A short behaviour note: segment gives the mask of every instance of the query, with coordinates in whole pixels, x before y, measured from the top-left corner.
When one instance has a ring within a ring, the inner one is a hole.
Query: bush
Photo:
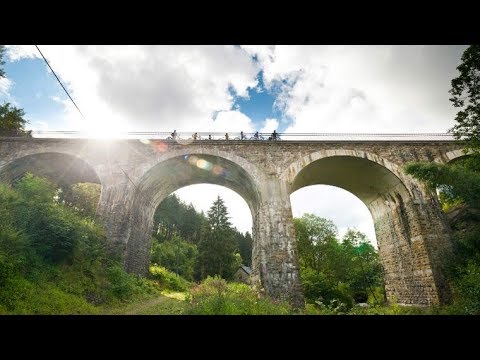
[[[199,285],[192,288],[188,297],[189,305],[187,312],[188,314],[219,315],[250,315],[273,314],[288,314],[293,312],[288,304],[279,302],[275,302],[268,298],[261,298],[248,285],[237,283],[229,283],[217,276],[215,277],[208,277]]]
[[[480,314],[480,265],[473,260],[468,262],[466,266],[462,270],[461,275],[454,281],[454,295],[456,307],[460,313],[478,315]]]
[[[163,289],[178,291],[185,291],[189,288],[189,283],[185,279],[178,275],[170,271],[164,267],[155,264],[151,265],[149,269],[151,278],[157,281]]]

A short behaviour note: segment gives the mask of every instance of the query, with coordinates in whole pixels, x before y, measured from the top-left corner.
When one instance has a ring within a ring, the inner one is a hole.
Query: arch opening
[[[378,252],[384,271],[385,291],[389,300],[405,304],[428,304],[438,301],[438,295],[434,288],[431,269],[428,260],[431,256],[425,246],[424,240],[423,225],[419,223],[419,208],[422,198],[417,196],[417,191],[407,178],[400,178],[401,174],[395,165],[375,156],[366,153],[348,154],[344,151],[339,154],[313,154],[303,160],[302,165],[296,164],[297,173],[291,171],[290,194],[300,189],[313,185],[329,185],[343,189],[354,195],[363,202],[369,211],[373,220],[378,247]],[[411,191],[407,188],[405,181],[410,185]]]
[[[248,205],[254,223],[255,223],[256,213],[260,203],[260,193],[253,177],[239,165],[230,160],[219,156],[204,154],[186,154],[168,159],[157,164],[147,171],[137,186],[137,195],[133,203],[131,216],[132,230],[128,239],[125,260],[126,270],[144,275],[148,270],[149,256],[151,244],[150,239],[152,231],[155,211],[165,198],[176,191],[187,186],[202,184],[220,185],[237,193]],[[252,232],[253,241],[255,241],[255,226],[253,226]]]
[[[371,214],[365,203],[356,196],[350,192],[338,187],[329,185],[309,185],[291,193],[290,198],[293,216],[295,218],[299,218],[308,213],[327,219],[332,220],[338,229],[340,240],[350,228],[360,231],[365,234],[372,245],[377,249],[377,243],[373,219]]]
[[[101,195],[101,180],[92,166],[82,159],[73,155],[55,152],[42,153],[27,155],[14,160],[0,168],[0,181],[14,186],[20,180],[28,173],[48,180],[57,186],[56,196],[59,200],[73,208],[83,215],[94,219]]]
[[[225,187],[211,184],[196,184],[179,189],[165,198],[155,210],[153,225],[150,264],[164,267],[190,281],[201,281],[208,275],[219,275],[229,280],[238,280],[249,283],[249,279],[245,272],[251,270],[252,250],[252,214],[246,202],[239,194]],[[210,211],[219,198],[228,213],[229,231],[210,231]]]
[[[59,185],[69,185],[77,183],[93,183],[100,184],[101,182],[94,169],[87,163],[83,160],[75,156],[62,153],[55,153],[42,153],[29,155],[16,159],[2,167],[0,170],[0,180],[9,183],[14,183],[28,172],[36,176],[44,177]]]

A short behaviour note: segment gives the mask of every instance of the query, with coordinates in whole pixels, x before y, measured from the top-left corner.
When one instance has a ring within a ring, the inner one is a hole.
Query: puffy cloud
[[[298,190],[290,195],[292,207],[293,217],[300,217],[306,213],[311,213],[324,218],[330,219],[335,223],[339,230],[339,236],[343,237],[347,230],[354,227],[358,230],[366,234],[370,241],[375,247],[377,243],[373,223],[371,215],[368,209],[362,201],[348,191],[335,187],[324,185],[312,185]]]
[[[266,86],[278,89],[277,106],[294,121],[286,131],[295,132],[422,132],[427,131],[444,132],[453,125],[455,110],[448,100],[451,79],[457,75],[456,69],[465,46],[278,46],[254,47],[248,46],[244,49],[251,54],[256,55],[263,72]]]
[[[262,128],[260,130],[261,133],[272,133],[274,129],[275,130],[279,130],[278,129],[279,124],[277,119],[269,118],[267,118],[264,123]]]
[[[16,61],[26,58],[36,58],[41,56],[38,52],[38,51],[34,45],[6,45],[5,47],[7,51],[6,52],[6,56],[8,60],[13,62]]]
[[[10,87],[11,87],[12,83],[12,81],[5,77],[0,77],[0,94],[3,94],[8,95]]]
[[[58,46],[42,45],[40,48],[84,114],[87,120],[82,119],[74,107],[65,104],[65,128],[84,130],[95,128],[126,130],[168,131],[174,128],[178,131],[190,131],[195,125],[199,130],[217,128],[217,124],[222,123],[227,127],[221,130],[230,130],[230,126],[236,126],[234,119],[239,119],[238,113],[229,114],[234,100],[234,96],[247,96],[249,87],[257,86],[256,76],[259,70],[248,53],[239,47],[229,46]],[[27,47],[13,47],[8,49],[9,59],[37,56]],[[218,111],[227,112],[219,117],[221,121],[216,124],[212,116]]]

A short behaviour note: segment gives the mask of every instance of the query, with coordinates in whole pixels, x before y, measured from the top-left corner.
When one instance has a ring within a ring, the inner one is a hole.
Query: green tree
[[[151,257],[151,262],[160,265],[190,281],[192,281],[198,256],[197,246],[188,242],[183,239],[176,233],[170,239],[162,242],[154,241],[152,246]]]
[[[455,118],[457,123],[451,130],[457,139],[461,139],[466,140],[467,148],[479,154],[480,148],[480,45],[470,45],[464,52],[461,59],[462,63],[456,68],[461,74],[451,81],[452,90],[448,91],[453,95],[450,99],[454,106],[460,109]]]
[[[456,68],[461,74],[452,80],[450,92],[452,96],[450,100],[454,106],[460,109],[455,118],[456,123],[451,130],[456,138],[466,145],[466,150],[470,150],[472,154],[469,159],[442,164],[424,163],[424,162],[408,164],[405,168],[407,173],[425,182],[433,192],[439,190],[441,194],[440,199],[446,209],[448,205],[463,202],[474,208],[480,207],[480,132],[480,45],[471,45],[464,52],[461,59],[461,64]]]
[[[235,240],[235,234],[228,217],[228,211],[221,197],[218,197],[208,212],[208,221],[202,228],[201,239],[198,247],[199,251],[199,270],[200,278],[203,279],[210,275],[211,276],[218,275],[227,279],[232,277],[236,269],[234,268],[236,263],[235,252],[237,248]]]
[[[5,61],[3,59],[4,53],[5,55],[5,50],[6,50],[4,45],[0,45],[0,78],[3,77],[5,77],[5,72],[2,67],[5,63]]]
[[[196,212],[195,208],[191,204],[187,205],[174,194],[172,194],[163,201],[156,210],[154,217],[154,229],[153,236],[160,240],[166,240],[171,239],[174,233],[178,233],[182,238],[194,244],[198,244],[200,237],[200,232],[202,225],[206,220],[205,216],[201,213]]]
[[[454,306],[459,306],[461,312],[480,314],[478,275],[480,273],[480,228],[478,224],[478,215],[472,210],[480,209],[480,45],[472,45],[466,49],[462,56],[462,63],[456,68],[461,74],[452,80],[451,96],[450,100],[454,106],[460,109],[455,118],[456,122],[455,126],[450,130],[459,141],[470,151],[471,155],[465,158],[456,160],[446,164],[438,164],[420,163],[408,164],[405,168],[406,172],[416,178],[425,182],[432,192],[440,190],[439,198],[444,209],[450,209],[464,202],[463,210],[466,210],[461,217],[461,221],[456,220],[452,223],[455,254],[445,259],[448,279],[452,285],[454,297]]]
[[[379,287],[383,287],[383,268],[380,262],[378,254],[374,247],[370,244],[366,235],[358,230],[349,229],[343,238],[342,245],[349,261],[350,287],[352,290],[354,299],[358,302],[367,302],[369,293],[376,302],[383,299],[377,299],[375,289]]]
[[[4,102],[4,104],[0,106],[0,136],[30,136],[30,132],[25,132],[24,127],[28,121],[24,119],[25,114],[24,110],[11,105],[10,103]],[[4,45],[0,45],[0,78],[5,77],[5,72],[2,67],[5,63],[3,57],[5,53],[5,49]]]
[[[58,201],[70,207],[80,215],[94,220],[101,192],[101,188],[100,184],[92,183],[75,183],[61,188],[57,191]]]
[[[375,289],[382,284],[382,270],[376,251],[368,242],[366,235],[358,231],[349,229],[341,242],[338,239],[338,230],[332,221],[310,214],[306,214],[300,218],[295,218],[294,222],[297,239],[301,278],[304,289],[306,301],[313,303],[320,301],[328,306],[337,306],[339,302],[344,305],[340,307],[345,311],[356,302],[366,302],[369,294],[375,297]]]
[[[24,110],[15,107],[10,105],[10,103],[6,102],[2,105],[0,105],[0,136],[30,136],[30,132],[26,132],[24,129],[25,124],[29,122],[23,118],[25,114]]]
[[[244,236],[241,232],[235,231],[235,238],[239,252],[243,261],[244,265],[251,267],[252,249],[253,243],[252,238],[249,232],[247,231]]]

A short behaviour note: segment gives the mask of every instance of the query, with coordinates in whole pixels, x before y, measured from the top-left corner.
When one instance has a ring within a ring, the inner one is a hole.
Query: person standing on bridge
[[[174,132],[171,133],[171,136],[173,140],[176,140],[177,136],[177,133],[175,129]]]
[[[272,134],[272,140],[275,141],[277,140],[277,136],[278,134],[275,129]]]
[[[229,140],[229,136],[227,132],[225,135],[225,140]]]

